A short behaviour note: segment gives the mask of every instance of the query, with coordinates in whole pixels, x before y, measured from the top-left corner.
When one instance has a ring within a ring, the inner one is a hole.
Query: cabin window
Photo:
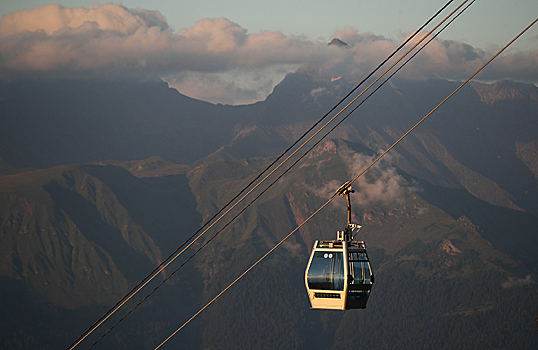
[[[349,253],[349,272],[353,279],[351,284],[356,284],[360,285],[365,284],[370,284],[371,282],[370,269],[369,262],[365,253],[351,252],[353,253]]]
[[[344,288],[344,277],[343,252],[315,251],[307,276],[308,286],[309,289],[331,290],[337,290],[342,291]]]

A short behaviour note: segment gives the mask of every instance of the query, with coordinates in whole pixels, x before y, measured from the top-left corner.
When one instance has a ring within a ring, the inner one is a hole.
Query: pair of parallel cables
[[[488,61],[464,82],[459,86],[433,109],[395,142],[368,166],[350,181],[345,184],[350,185],[352,184],[361,176],[381,159],[385,155],[417,127],[438,108],[442,105],[460,89],[465,85],[498,56],[509,46],[535,24],[538,20],[538,17]],[[283,243],[305,224],[323,209],[337,197],[339,193],[335,193],[328,201],[306,219],[256,262],[224,289],[186,322],[161,343],[154,350],[158,349],[162,346],[199,314],[203,311],[219,297],[223,294],[278,247]],[[351,114],[356,108],[349,113]],[[389,77],[383,84],[390,78]]]
[[[111,308],[85,332],[66,349],[70,350],[73,349],[119,309],[166,268],[236,206],[293,156],[316,135],[311,137],[267,175],[256,185],[216,220],[212,221],[219,215],[239,197],[243,193],[271,168],[302,140],[366,81],[419,33],[424,28],[454,1],[450,0],[422,26],[406,40],[375,69],[344,97],[329,111],[322,117],[296,141],[268,166],[221,209],[208,220],[191,236],[179,247],[172,253],[119,301]],[[199,249],[131,310],[93,344],[92,347],[95,345],[143,302],[169,278],[183,266],[236,218],[236,216]],[[316,133],[317,134],[329,123],[353,103],[360,95],[359,95],[345,107]],[[198,235],[192,242],[185,246],[191,240]],[[243,211],[254,202],[253,200]],[[266,190],[274,184],[273,182]],[[365,92],[369,87],[361,93]],[[201,232],[205,227],[205,231]]]
[[[402,44],[359,84],[307,131],[299,139],[277,158],[241,191],[178,248],[104,315],[72,344],[67,349],[72,349],[76,346],[120,308],[187,249],[239,203],[293,156],[305,145],[309,142],[340,114],[352,104],[366,91],[423,41],[444,22],[449,18],[469,0],[466,0],[455,10],[431,31],[427,34],[395,63],[369,86],[349,103],[320,129],[313,135],[230,208],[200,234],[191,243],[181,250],[186,244],[220,214],[266,172],[303,139],[323,120],[341,104],[382,66],[390,59],[454,0],[451,0],[420,28]],[[456,18],[472,4],[473,0],[442,29],[436,34],[377,88],[307,151],[302,156],[231,220],[160,284],[92,345],[96,345],[99,341],[144,301],[169,278],[183,266],[240,215],[256,200],[293,167],[320,142],[352,113],[430,42]],[[219,294],[156,348],[160,348],[167,341],[213,302],[268,255],[334,199],[336,194],[331,199],[301,224]],[[503,51],[509,45],[518,37],[504,48],[440,104],[380,156],[349,183],[354,182],[400,141],[406,136],[435,110],[481,70]]]

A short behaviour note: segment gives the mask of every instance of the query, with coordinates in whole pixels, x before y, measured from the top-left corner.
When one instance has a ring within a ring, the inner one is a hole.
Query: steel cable
[[[415,32],[407,39],[392,53],[382,62],[365,78],[321,118],[290,146],[234,197],[224,206],[208,220],[192,235],[181,245],[164,260],[140,282],[135,286],[99,319],[71,344],[66,348],[69,350],[73,349],[136,294],[169,265],[173,261],[189,247],[181,250],[185,245],[236,199],[243,193],[288,152],[292,149],[323,120],[341,104],[368,79],[388,61],[418,33],[454,1],[450,0]],[[218,218],[215,223],[202,232],[195,240],[195,241],[201,236],[256,188],[253,188],[232,207]],[[256,187],[260,184],[292,156],[290,156],[260,182]],[[310,138],[309,140],[304,143],[310,142]]]
[[[221,209],[207,221],[190,237],[178,248],[128,293],[95,323],[82,335],[67,348],[72,349],[76,346],[120,308],[187,249],[199,238],[235,207],[241,201],[252,192],[281,166],[285,163],[305,145],[309,142],[341,113],[353,103],[359,97],[392,68],[394,64],[369,86],[349,103],[319,130],[306,141],[246,194],[207,228],[187,246],[178,253],[178,251],[182,248],[197,234],[257,180],[300,141],[307,135],[324,119],[333,111],[380,68],[402,48],[454,0],[450,0],[433,16],[411,36],[406,40],[374,70],[343,98],[328,112],[309,129],[285,151],[268,166]],[[428,36],[426,35],[401,58],[395,64],[403,58],[421,42]],[[142,300],[143,301],[166,281],[166,279]],[[131,313],[134,309],[128,312],[118,323]],[[107,334],[114,326],[99,339],[94,345]],[[435,27],[434,30],[447,19],[445,18],[442,22]],[[180,266],[181,268],[193,256]],[[447,18],[451,16],[457,9],[456,8]],[[462,6],[466,1],[457,8]],[[140,302],[135,308],[142,303]],[[206,245],[205,243],[202,248]]]
[[[217,222],[232,209],[249,194],[263,182],[281,166],[286,162],[305,145],[310,141],[341,113],[353,103],[359,97],[391,69],[398,62],[410,52],[446,20],[464,4],[467,0],[466,0],[446,18],[431,31],[427,34],[395,63],[388,69],[377,79],[347,105],[318,131],[306,141],[284,161],[261,181],[218,219]],[[100,338],[90,347],[90,349],[114,328],[143,302],[169,278],[213,239],[211,239],[205,244],[180,266],[169,276],[162,282],[150,293],[143,299]],[[192,242],[186,247],[176,256],[171,260],[160,268],[152,278],[145,283],[134,293],[119,306],[115,311],[120,307],[142,288],[175,259],[187,249],[199,238],[216,223],[214,222]],[[358,85],[331,110],[332,111],[354,91],[380,67],[387,61],[400,49],[413,38],[416,34],[420,32],[420,28],[411,36],[394,52],[367,77]],[[243,192],[278,160],[277,158],[273,163],[266,168],[262,173],[248,185],[222,209],[197,231],[191,238],[197,233],[206,225],[228,205]],[[238,217],[247,208],[252,204],[252,202],[246,207],[220,230],[213,238]],[[280,158],[297,144],[297,140],[294,144],[279,157]],[[449,2],[440,10],[438,12],[434,17],[442,11],[451,2]],[[329,112],[315,124],[316,125],[327,116],[331,112]],[[313,127],[307,131],[299,140],[309,133],[313,128]],[[272,184],[258,196],[253,201],[260,197]],[[307,153],[319,143],[319,141],[306,152]],[[279,178],[294,166],[298,161],[287,170]],[[422,28],[428,23],[432,20],[430,19]],[[191,239],[189,238],[182,246]],[[99,325],[105,321],[103,320]],[[154,271],[158,269],[158,266]]]
[[[255,201],[262,195],[277,181],[293,167],[320,142],[344,120],[342,120],[320,139],[282,174],[272,183],[246,206],[210,239],[205,243],[193,254],[158,285],[125,315],[95,342],[89,349],[93,348],[98,342],[120,323],[160,287],[200,251],[239,216]],[[394,64],[389,68],[378,78],[364,90],[330,120],[319,130],[306,141],[285,160],[244,196],[231,208],[223,214],[223,216],[233,209],[234,207],[278,169],[318,134],[331,122],[362,95],[366,91],[415,48],[437,28],[469,0],[465,0],[460,6],[449,15],[431,31],[425,35],[422,39],[409,50]],[[178,256],[191,246],[199,238],[217,222],[215,222],[203,232],[193,241],[178,254]],[[409,41],[412,37],[418,33],[418,30],[414,35],[409,38],[403,45]],[[163,269],[167,267],[171,260],[168,264],[164,265]],[[344,119],[350,115],[350,112]],[[367,98],[374,94],[372,93]],[[379,89],[378,87],[374,92]]]
[[[442,105],[473,78],[488,65],[515,41],[537,22],[538,18],[537,18],[489,60],[465,81],[460,85],[450,94],[425,116],[388,148],[368,166],[349,182],[349,186],[354,182],[381,159],[385,155],[417,127],[436,110]],[[335,192],[330,199],[306,219],[264,255],[223,290],[187,321],[154,349],[157,350],[189,323],[193,319],[203,311],[237,282],[271,253],[312,218],[316,215],[336,198],[339,195]]]

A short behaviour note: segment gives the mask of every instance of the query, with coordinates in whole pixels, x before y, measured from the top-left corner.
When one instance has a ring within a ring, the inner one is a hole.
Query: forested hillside
[[[44,95],[44,85],[4,82],[1,93],[0,234],[0,347],[8,349],[52,349],[65,348],[262,171],[354,84],[344,79],[334,81],[303,71],[289,75],[265,101],[248,106],[217,106],[189,99],[159,83],[97,81],[85,86],[59,81]],[[491,84],[472,83],[354,184],[352,221],[364,225],[356,239],[364,240],[377,278],[366,310],[332,311],[310,310],[302,277],[315,239],[332,239],[346,224],[345,198],[337,198],[167,343],[164,348],[207,349],[414,349],[418,348],[529,349],[538,347],[536,332],[538,252],[538,98],[537,87],[510,82]],[[147,300],[99,342],[95,348],[153,349],[297,226],[326,202],[341,184],[357,175],[380,153],[457,86],[455,82],[432,80],[419,82],[397,81],[385,87],[261,196],[219,234],[220,229],[266,187],[258,188],[200,239],[137,296],[80,345],[86,349],[198,249],[210,242]],[[268,180],[275,180],[284,167]]]

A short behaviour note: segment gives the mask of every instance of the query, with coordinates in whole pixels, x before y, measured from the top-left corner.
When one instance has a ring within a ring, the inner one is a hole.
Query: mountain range
[[[286,77],[263,102],[242,106],[215,105],[185,97],[160,80],[114,79],[30,79],[0,83],[0,269],[1,316],[0,346],[7,349],[42,349],[65,348],[239,192],[357,84],[353,78],[327,76],[304,67]],[[538,245],[538,87],[506,80],[488,84],[476,82],[466,85],[354,184],[352,220],[362,225],[358,239],[365,240],[376,278],[367,310],[337,311],[310,310],[302,276],[315,239],[331,239],[347,224],[344,199],[336,199],[165,345],[170,348],[209,349],[356,349],[430,348],[527,349],[538,347],[536,334]],[[225,223],[266,187],[261,186],[143,290],[149,292],[206,242],[206,246],[95,347],[104,348],[152,349],[327,201],[341,184],[353,177],[461,84],[457,82],[433,79],[425,81],[393,80],[379,90],[220,233]],[[138,296],[80,345],[87,348],[144,297]],[[285,169],[277,169],[270,182]]]

